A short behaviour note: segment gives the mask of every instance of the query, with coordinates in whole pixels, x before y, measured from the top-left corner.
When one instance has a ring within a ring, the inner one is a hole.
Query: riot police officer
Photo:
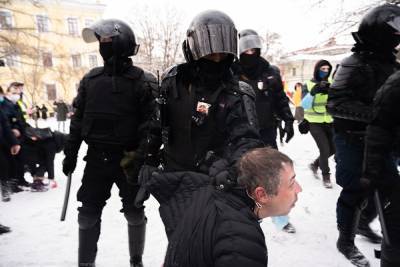
[[[365,168],[363,177],[367,178],[368,192],[377,188],[381,198],[381,204],[384,208],[383,213],[385,221],[386,230],[382,244],[381,261],[381,267],[391,267],[400,266],[400,232],[398,231],[400,224],[400,178],[397,169],[395,157],[399,158],[399,150],[400,138],[398,130],[400,123],[400,117],[398,111],[398,104],[400,100],[400,71],[398,71],[390,77],[378,91],[374,99],[373,120],[367,128],[366,137],[366,141]],[[400,19],[395,22],[400,28]]]
[[[233,22],[229,16],[222,12],[214,10],[208,10],[199,14],[192,20],[182,47],[186,62],[172,67],[165,72],[161,85],[161,90],[166,92],[166,106],[163,118],[167,121],[161,125],[164,139],[164,162],[166,171],[196,171],[206,173],[219,181],[215,181],[222,186],[235,182],[236,176],[234,165],[237,159],[246,151],[251,148],[261,146],[254,107],[254,92],[249,85],[235,79],[231,70],[231,66],[237,54],[237,31]]]
[[[99,51],[104,60],[104,66],[93,69],[81,79],[77,97],[74,101],[75,112],[71,120],[70,132],[65,149],[65,158],[63,162],[63,171],[66,175],[74,171],[81,142],[85,141],[88,145],[87,153],[84,159],[86,163],[81,185],[77,195],[78,201],[82,202],[82,206],[78,208],[79,238],[79,266],[94,266],[97,249],[97,242],[99,238],[102,210],[110,196],[110,191],[114,183],[117,185],[122,202],[122,211],[128,222],[128,235],[131,266],[142,266],[142,255],[144,250],[146,219],[143,206],[137,207],[133,203],[138,190],[138,184],[128,184],[126,177],[120,165],[125,151],[134,151],[139,155],[143,154],[146,143],[146,134],[143,126],[153,111],[154,104],[152,94],[152,86],[156,86],[156,81],[154,76],[133,65],[130,57],[137,54],[139,46],[136,42],[135,35],[129,26],[122,21],[114,19],[107,19],[99,21],[88,28],[83,29],[82,35],[85,42],[99,41]]]
[[[360,182],[364,147],[364,138],[366,126],[372,117],[372,101],[377,90],[398,67],[394,53],[394,49],[400,42],[398,33],[400,28],[398,22],[400,15],[400,7],[390,4],[386,4],[373,9],[362,19],[357,32],[352,33],[356,43],[352,49],[353,54],[342,61],[336,73],[334,81],[329,90],[327,107],[334,119],[334,141],[336,149],[336,181],[343,188],[337,203],[337,223],[339,234],[337,245],[338,250],[356,266],[370,266],[368,261],[354,244],[354,235],[359,233],[367,237],[371,242],[380,243],[380,238],[370,229],[369,224],[377,215],[373,201],[369,201],[367,207],[362,211],[364,196]]]
[[[257,32],[251,29],[247,29],[239,32],[239,60],[234,63],[232,68],[235,74],[238,79],[247,83],[251,86],[256,96],[255,100],[256,112],[258,120],[258,124],[260,129],[260,137],[265,146],[269,146],[277,150],[277,133],[278,121],[280,125],[281,120],[285,121],[284,133],[286,136],[286,143],[294,136],[293,124],[294,118],[290,110],[288,99],[283,89],[283,83],[280,74],[279,68],[271,64],[265,59],[261,57],[262,41]],[[280,228],[284,231],[291,233],[296,231],[294,227],[289,221],[288,216],[282,216],[278,217],[272,217],[272,221]]]
[[[239,50],[240,60],[235,62],[233,69],[235,74],[241,80],[251,85],[256,97],[255,102],[260,131],[260,136],[265,145],[277,149],[277,142],[276,144],[278,122],[277,118],[285,122],[284,131],[286,135],[286,143],[294,136],[293,123],[294,119],[290,109],[288,99],[283,89],[283,85],[280,73],[279,68],[270,64],[267,60],[260,56],[262,45],[261,39],[257,32],[251,29],[246,29],[239,32]]]

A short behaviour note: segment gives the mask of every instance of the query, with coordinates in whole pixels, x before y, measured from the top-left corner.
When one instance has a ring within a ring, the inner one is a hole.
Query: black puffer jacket
[[[260,56],[256,65],[250,69],[245,69],[239,62],[235,62],[232,68],[236,76],[241,80],[251,85],[256,95],[256,107],[259,124],[260,129],[272,128],[276,128],[277,124],[276,121],[276,117],[285,121],[293,121],[294,119],[290,109],[288,99],[283,89],[283,85],[279,70],[276,66],[270,65],[270,63]]]
[[[169,242],[164,267],[188,267],[204,267],[208,266],[223,267],[241,267],[245,266],[264,267],[268,264],[267,250],[263,233],[256,217],[253,212],[254,202],[248,197],[243,189],[236,188],[230,192],[219,191],[209,184],[209,176],[192,172],[177,172],[154,175],[147,185],[148,189],[160,203],[160,214],[165,226]]]
[[[365,131],[367,123],[371,121],[372,117],[372,103],[376,92],[379,88],[394,71],[399,67],[395,60],[394,55],[390,52],[387,54],[380,54],[375,52],[361,51],[356,51],[354,54],[342,61],[335,75],[334,81],[328,92],[328,97],[327,110],[334,118],[334,127],[336,132],[347,132],[352,131],[359,132]]]

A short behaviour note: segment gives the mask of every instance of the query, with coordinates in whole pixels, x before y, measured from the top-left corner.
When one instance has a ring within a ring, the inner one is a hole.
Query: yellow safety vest
[[[28,111],[27,105],[21,100],[18,100],[17,103],[21,110],[23,115],[24,119],[27,120],[29,119],[29,115],[27,111]]]
[[[313,101],[312,108],[304,110],[304,115],[305,119],[309,121],[311,123],[332,123],[333,121],[332,116],[327,113],[326,108],[327,101],[328,97],[328,94],[323,94],[317,93],[314,97]],[[307,81],[306,83],[308,92],[310,92],[316,83],[311,81]],[[331,80],[328,81],[331,83]]]

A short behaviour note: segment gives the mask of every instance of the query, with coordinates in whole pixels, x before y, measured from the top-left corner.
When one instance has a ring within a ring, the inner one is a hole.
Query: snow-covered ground
[[[80,184],[84,166],[82,159],[87,147],[83,146],[80,152],[80,159],[73,177],[70,200],[67,216],[65,222],[60,222],[60,217],[66,181],[61,169],[62,154],[56,155],[55,170],[56,180],[59,186],[44,193],[23,192],[12,195],[12,201],[5,203],[0,201],[0,223],[12,227],[12,233],[0,235],[0,267],[21,267],[25,266],[46,267],[58,267],[77,266],[78,227],[77,222],[77,209],[79,205],[75,196]],[[323,189],[321,179],[315,179],[308,168],[308,164],[318,155],[316,146],[311,136],[297,134],[290,143],[283,146],[281,150],[289,155],[295,162],[295,171],[303,190],[295,207],[290,214],[290,221],[296,226],[297,234],[290,234],[278,231],[268,218],[261,223],[265,234],[269,255],[269,266],[276,267],[349,267],[353,266],[338,252],[335,245],[337,236],[335,212],[336,202],[340,189],[336,184],[332,189]],[[113,188],[112,196],[109,200],[103,212],[102,221],[102,230],[98,246],[97,267],[118,267],[129,266],[126,220],[119,211],[121,205],[116,187]],[[158,214],[158,203],[151,197],[146,203],[146,215],[148,219],[146,245],[144,255],[144,263],[146,267],[161,267],[167,243],[163,225]],[[380,246],[370,244],[362,238],[357,237],[356,242],[361,251],[370,259],[371,266],[375,267],[379,266],[379,261],[374,258],[372,251]],[[54,129],[57,125],[52,118],[47,122],[39,122],[40,128],[49,125]],[[380,229],[377,220],[371,225],[376,229]],[[333,172],[335,168],[334,162],[330,161],[330,165]]]

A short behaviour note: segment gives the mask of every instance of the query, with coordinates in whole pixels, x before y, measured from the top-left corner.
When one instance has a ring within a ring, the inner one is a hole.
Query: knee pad
[[[147,222],[147,218],[145,216],[143,207],[139,209],[133,210],[126,212],[124,212],[124,215],[129,225],[136,226],[138,226],[146,223]]]
[[[101,213],[102,212],[93,213],[89,213],[79,212],[78,217],[79,230],[87,230],[92,228],[95,227],[96,224],[100,223]]]

